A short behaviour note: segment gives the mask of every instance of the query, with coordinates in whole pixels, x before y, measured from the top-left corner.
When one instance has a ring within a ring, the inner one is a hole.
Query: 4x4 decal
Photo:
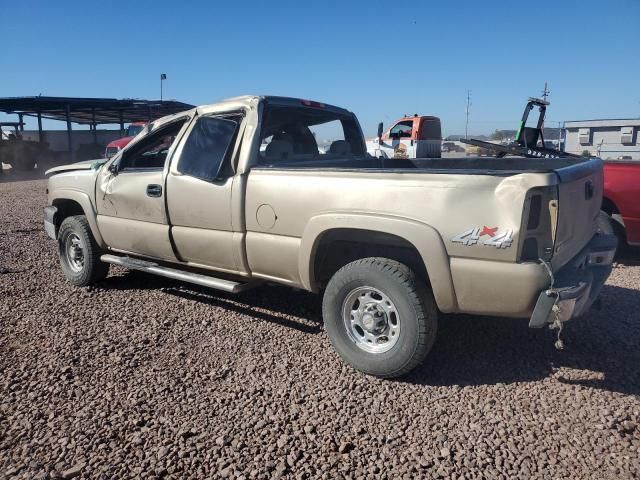
[[[498,227],[490,227],[484,226],[482,227],[474,227],[455,236],[450,240],[454,243],[461,243],[466,246],[470,246],[481,243],[486,246],[492,246],[504,249],[510,247],[513,242],[513,231],[510,229],[500,231]],[[481,237],[486,236],[488,237],[481,242]]]

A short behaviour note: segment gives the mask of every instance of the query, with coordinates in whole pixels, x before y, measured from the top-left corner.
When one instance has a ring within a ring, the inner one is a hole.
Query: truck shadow
[[[528,320],[464,315],[443,315],[439,324],[438,336],[433,349],[422,366],[398,381],[427,386],[472,386],[509,384],[519,382],[539,381],[549,377],[566,384],[601,389],[640,396],[640,320],[637,320],[640,307],[640,291],[621,287],[605,285],[602,292],[602,311],[593,310],[583,318],[567,323],[562,335],[567,348],[558,352],[553,345],[557,332],[546,329],[528,329]],[[132,271],[119,276],[110,277],[101,285],[110,289],[134,290],[159,289],[170,295],[233,311],[259,321],[265,321],[308,334],[319,334],[322,329],[321,297],[306,292],[275,285],[266,285],[237,295],[229,294]]]
[[[553,345],[557,332],[546,329],[533,330],[528,328],[528,320],[456,315],[445,316],[440,323],[437,341],[425,363],[403,380],[420,385],[471,386],[505,384],[540,380],[552,376],[558,381],[567,384],[600,389],[632,395],[640,395],[640,321],[637,313],[640,308],[640,291],[626,288],[606,285],[602,292],[602,310],[589,312],[585,317],[567,323],[562,335],[566,349],[558,352]]]
[[[629,266],[640,266],[640,247],[625,246],[618,250],[614,264]]]
[[[309,334],[319,333],[322,329],[322,319],[321,306],[317,296],[307,292],[276,285],[266,285],[237,294],[231,294],[156,276],[128,270],[124,275],[109,277],[103,282],[102,286],[112,289],[131,290],[161,290],[165,293],[184,299],[203,303],[212,306],[218,307],[257,319],[300,331]]]
[[[0,173],[0,183],[8,183],[22,181],[28,181],[45,179],[44,170],[20,171],[15,171],[12,169],[3,169]]]

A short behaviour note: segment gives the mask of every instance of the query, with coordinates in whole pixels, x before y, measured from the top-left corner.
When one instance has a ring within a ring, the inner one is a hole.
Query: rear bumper
[[[582,251],[560,270],[554,274],[554,280],[552,285],[540,292],[529,325],[533,328],[538,328],[557,321],[563,322],[582,315],[589,309],[597,298],[612,269],[612,263],[617,247],[617,238],[613,235],[596,234]]]
[[[55,217],[57,213],[57,208],[52,206],[48,206],[44,208],[44,229],[47,234],[51,239],[56,240],[57,236],[56,228]]]

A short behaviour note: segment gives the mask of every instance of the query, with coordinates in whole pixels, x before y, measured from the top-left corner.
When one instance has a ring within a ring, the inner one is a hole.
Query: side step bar
[[[199,285],[232,293],[238,293],[254,287],[263,282],[250,282],[242,283],[208,276],[176,269],[159,265],[155,263],[129,257],[106,254],[101,256],[101,261],[112,264],[120,265],[129,269],[141,271],[169,278]]]

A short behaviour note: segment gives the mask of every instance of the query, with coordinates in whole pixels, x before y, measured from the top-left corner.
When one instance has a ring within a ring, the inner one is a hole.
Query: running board
[[[133,270],[137,270],[169,278],[199,285],[232,293],[238,293],[251,288],[263,282],[250,282],[242,283],[185,271],[163,266],[153,262],[123,256],[119,256],[108,254],[101,255],[101,261],[122,266]]]

